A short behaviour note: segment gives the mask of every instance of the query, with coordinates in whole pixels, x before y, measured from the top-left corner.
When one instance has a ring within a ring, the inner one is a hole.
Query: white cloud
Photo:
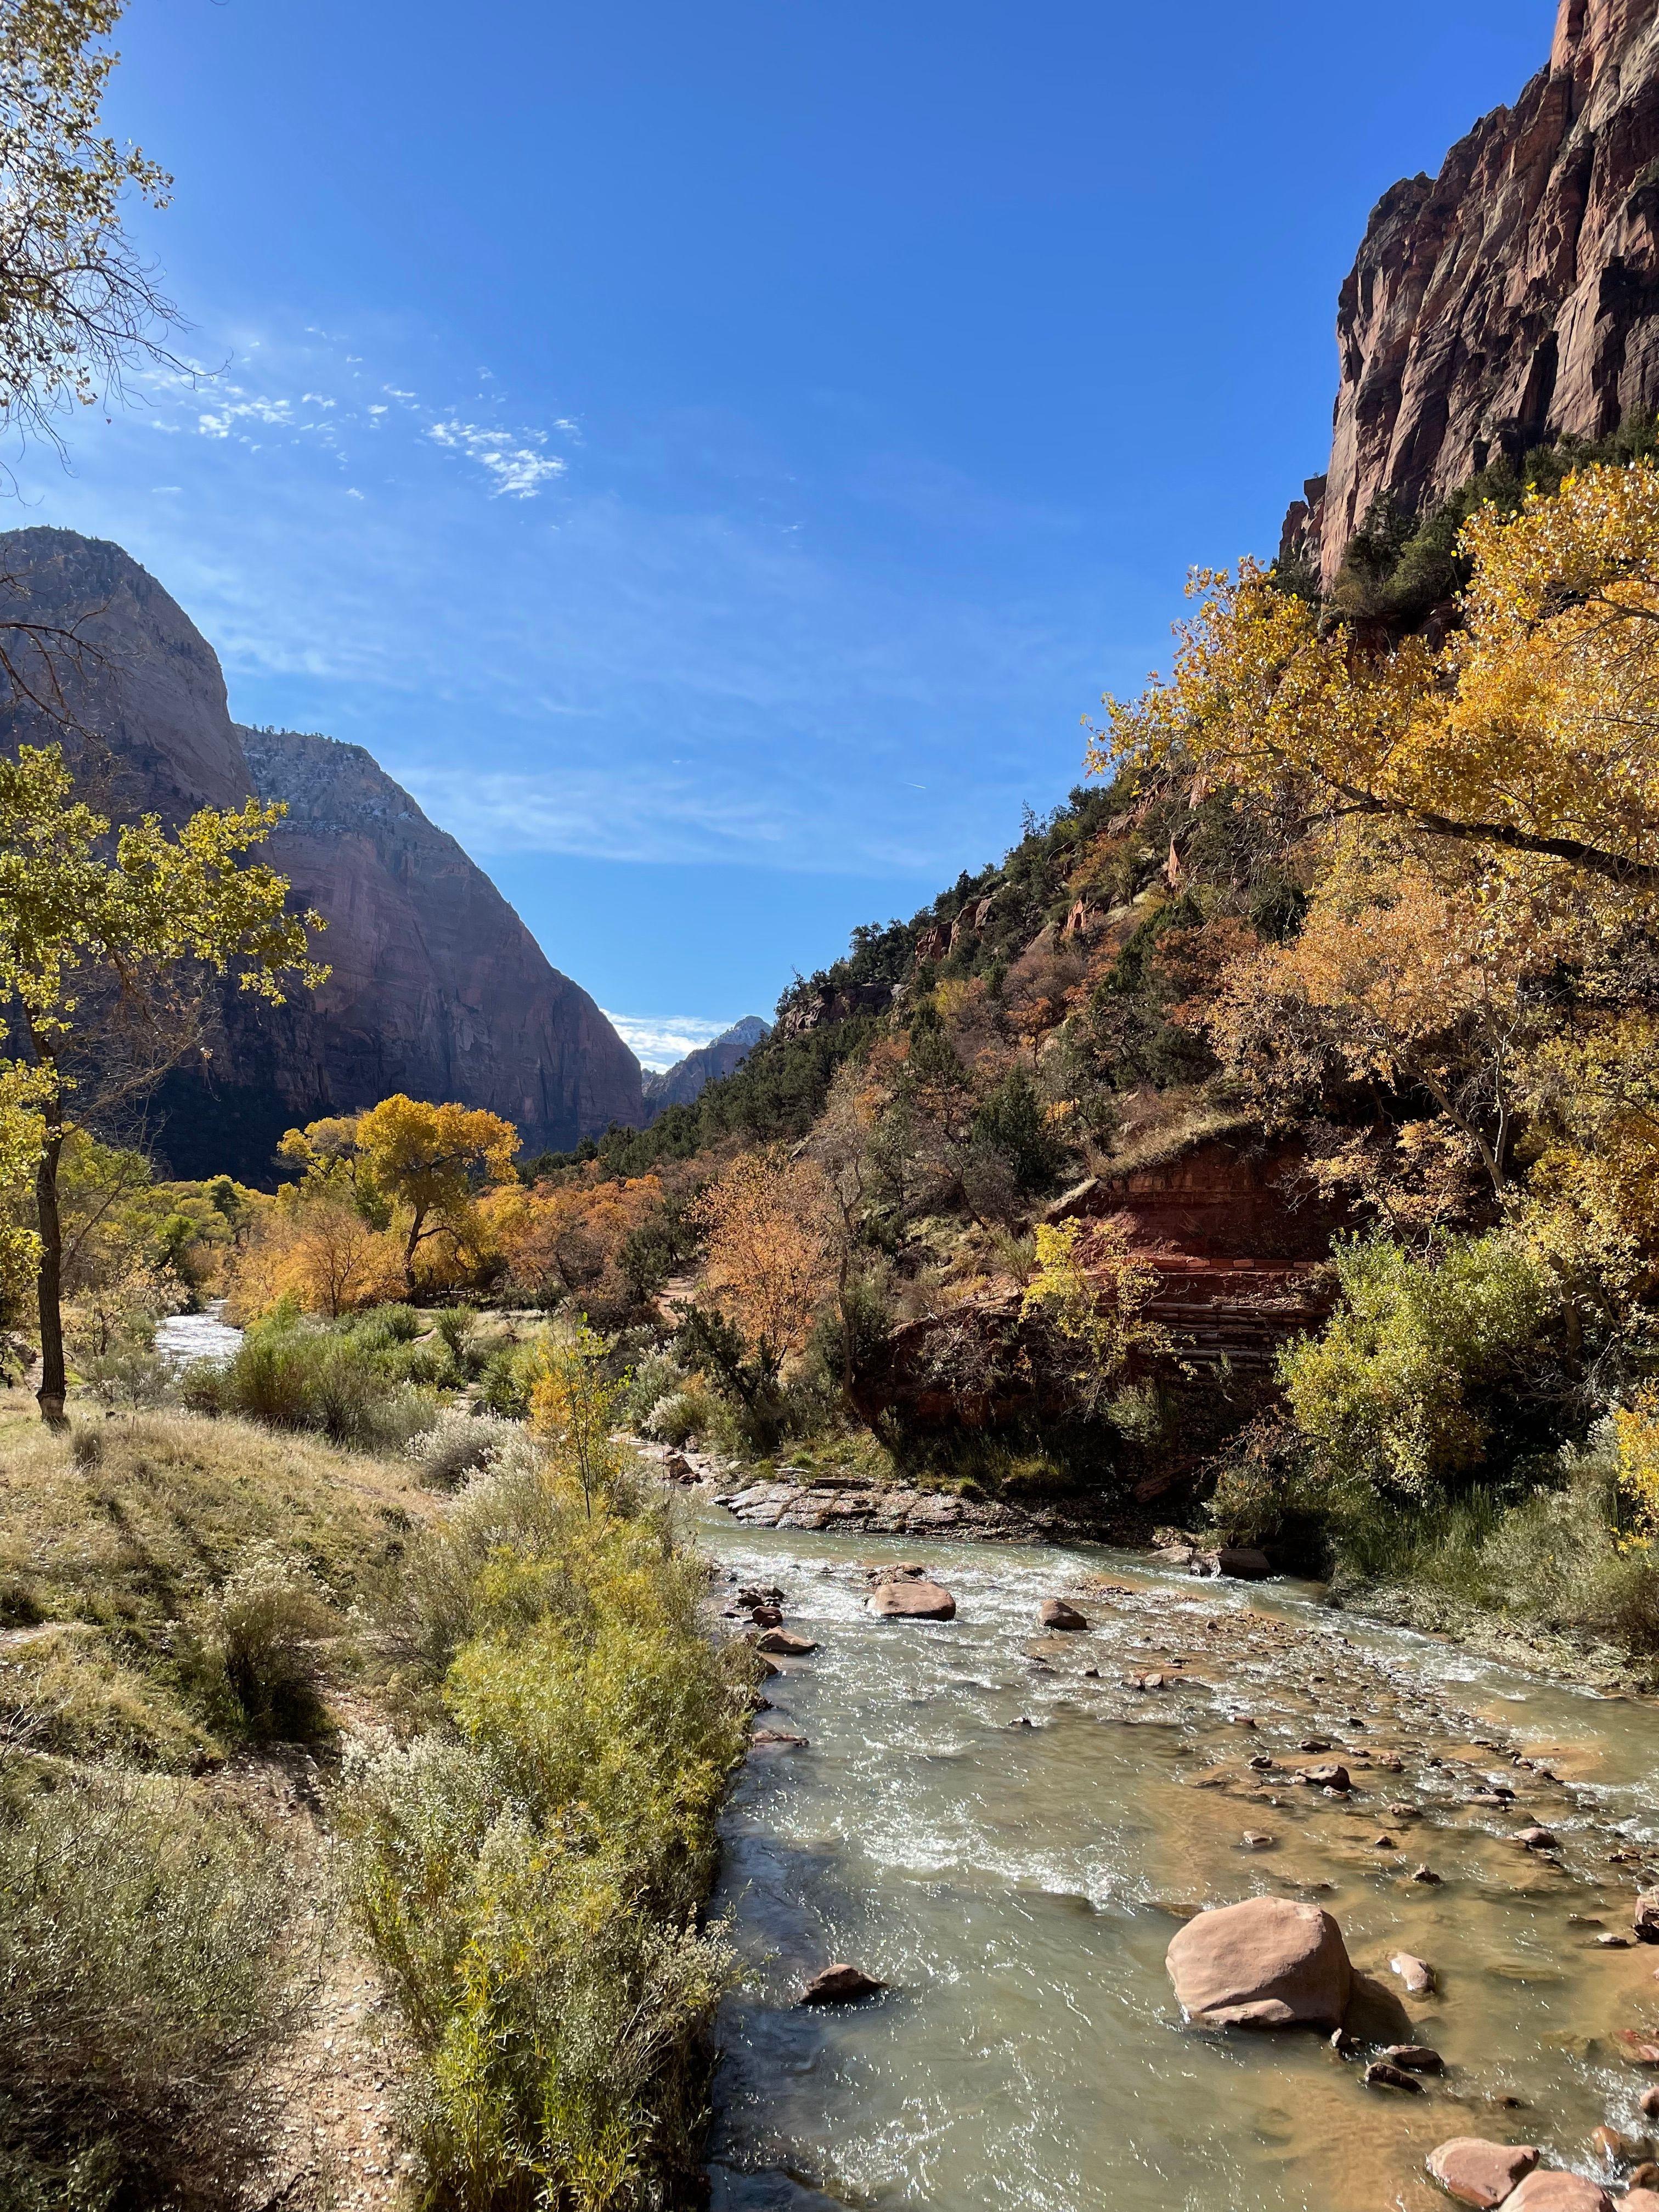
[[[730,1022],[685,1016],[632,1017],[602,1009],[613,1027],[648,1070],[666,1068],[717,1036],[732,1025]]]
[[[452,420],[435,422],[428,427],[428,437],[444,447],[465,453],[493,477],[492,495],[525,498],[537,495],[544,483],[565,473],[565,461],[537,450],[545,441],[541,432],[523,433],[534,441],[530,445],[514,445],[512,434]]]

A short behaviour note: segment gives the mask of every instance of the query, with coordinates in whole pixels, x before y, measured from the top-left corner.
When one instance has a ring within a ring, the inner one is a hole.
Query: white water
[[[222,1316],[222,1301],[214,1301],[201,1313],[169,1316],[158,1323],[155,1340],[157,1354],[170,1365],[179,1370],[201,1359],[222,1365],[229,1360],[241,1341],[242,1331],[223,1322]]]

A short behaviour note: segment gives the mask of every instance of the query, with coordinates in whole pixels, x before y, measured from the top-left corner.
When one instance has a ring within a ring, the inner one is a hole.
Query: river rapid
[[[720,2014],[712,2172],[714,2212],[854,2206],[961,2212],[1425,2212],[1449,2202],[1422,2172],[1428,2149],[1468,2133],[1546,2146],[1550,2161],[1613,2179],[1589,2139],[1598,2124],[1642,2137],[1639,2096],[1658,2076],[1625,2062],[1619,2033],[1659,2028],[1654,1949],[1601,1948],[1598,1933],[1628,1933],[1634,1889],[1659,1875],[1659,1714],[1650,1704],[1577,1691],[1322,1607],[1305,1587],[1196,1582],[1103,1548],[938,1544],[744,1528],[709,1505],[698,1530],[727,1588],[778,1585],[787,1626],[817,1640],[814,1656],[781,1662],[760,1727],[805,1738],[805,1747],[757,1745],[728,1810],[720,1905],[730,1917],[743,1979]],[[1357,1968],[1374,1978],[1372,2042],[1426,2042],[1448,2068],[1418,2096],[1362,2086],[1362,2064],[1311,2033],[1195,2033],[1182,2027],[1163,1961],[1186,1914],[1261,1892],[1318,1901],[1341,1925]],[[957,1596],[956,1620],[927,1626],[873,1618],[862,1565],[921,1559]],[[807,2010],[794,2002],[809,1975],[846,1959],[891,1984],[867,2004]],[[1387,1962],[1401,1948],[1435,1967],[1436,1992],[1407,1998]],[[1036,1617],[1046,1596],[1071,1598],[1091,1623],[1088,1633],[1046,1634]],[[1354,1786],[1340,1798],[1291,1779],[1316,1757],[1341,1759]],[[1546,1856],[1513,1840],[1528,1822],[1547,1825],[1560,1847]]]

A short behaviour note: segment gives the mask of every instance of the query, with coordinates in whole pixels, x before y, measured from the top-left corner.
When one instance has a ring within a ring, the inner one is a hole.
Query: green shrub
[[[406,1457],[420,1468],[423,1479],[436,1489],[456,1489],[466,1478],[487,1466],[512,1433],[511,1425],[489,1411],[465,1412],[452,1407],[441,1413],[434,1427],[411,1440],[406,1449]]]
[[[730,1972],[723,1938],[696,1925],[714,1869],[717,1810],[744,1741],[753,1665],[745,1646],[717,1647],[705,1632],[706,1567],[676,1540],[670,1508],[637,1472],[624,1468],[586,1489],[558,1455],[516,1439],[409,1560],[406,1632],[417,1661],[441,1686],[451,1725],[402,1747],[358,1757],[345,1797],[349,1887],[362,1928],[396,1994],[419,2064],[415,2109],[431,2202],[524,2211],[550,2203],[632,2209],[661,2205],[696,2168],[701,2096],[699,2039]]]
[[[125,2208],[218,2206],[234,2199],[239,2179],[264,2147],[246,2125],[247,2071],[295,2024],[295,1986],[283,1939],[287,1876],[281,1856],[240,1823],[204,1814],[184,1790],[160,1781],[115,1786],[76,1784],[0,1806],[0,2200],[13,2212],[125,2212]]]
[[[721,1409],[713,1395],[698,1382],[693,1381],[659,1400],[644,1425],[647,1435],[675,1449],[700,1440],[718,1426]]]
[[[374,1318],[374,1328],[332,1326],[278,1310],[248,1329],[232,1358],[213,1378],[191,1370],[185,1395],[194,1409],[237,1413],[273,1428],[319,1431],[335,1443],[372,1450],[400,1449],[412,1435],[430,1425],[437,1412],[432,1397],[408,1378],[410,1354],[395,1332],[383,1326],[387,1308]]]
[[[489,1356],[483,1369],[477,1394],[479,1403],[504,1419],[520,1421],[527,1419],[530,1408],[530,1393],[538,1372],[542,1339],[538,1336],[498,1348]]]
[[[1541,1478],[1516,1502],[1482,1487],[1427,1507],[1398,1505],[1372,1496],[1352,1498],[1334,1526],[1338,1589],[1386,1589],[1423,1626],[1462,1628],[1476,1612],[1579,1644],[1590,1640],[1644,1654],[1659,1651],[1659,1564],[1645,1545],[1631,1546],[1620,1536],[1617,1510],[1617,1457],[1613,1439],[1604,1425],[1582,1449],[1568,1449],[1535,1470]]]
[[[641,1432],[650,1433],[648,1424],[658,1404],[683,1388],[687,1378],[671,1351],[653,1348],[637,1362],[629,1376],[622,1404],[630,1427]]]
[[[1423,1497],[1482,1462],[1493,1416],[1489,1393],[1514,1379],[1538,1351],[1555,1312],[1555,1293],[1537,1260],[1518,1240],[1498,1231],[1445,1241],[1425,1256],[1415,1256],[1382,1237],[1345,1241],[1334,1255],[1342,1301],[1320,1336],[1301,1340],[1280,1353],[1279,1370],[1291,1412],[1318,1475],[1340,1486],[1359,1483],[1394,1495]]]

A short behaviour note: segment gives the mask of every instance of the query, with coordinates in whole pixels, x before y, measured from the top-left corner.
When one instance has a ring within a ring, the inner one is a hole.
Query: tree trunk
[[[40,1254],[38,1274],[38,1297],[43,1373],[37,1397],[44,1422],[55,1431],[66,1429],[66,1373],[61,1314],[63,1239],[58,1186],[58,1170],[64,1134],[57,1101],[47,1109],[46,1139],[36,1170],[36,1200]]]
[[[411,1304],[415,1303],[416,1288],[415,1267],[415,1258],[423,1224],[424,1209],[417,1207],[414,1211],[405,1247],[404,1261],[404,1285],[406,1301]]]

